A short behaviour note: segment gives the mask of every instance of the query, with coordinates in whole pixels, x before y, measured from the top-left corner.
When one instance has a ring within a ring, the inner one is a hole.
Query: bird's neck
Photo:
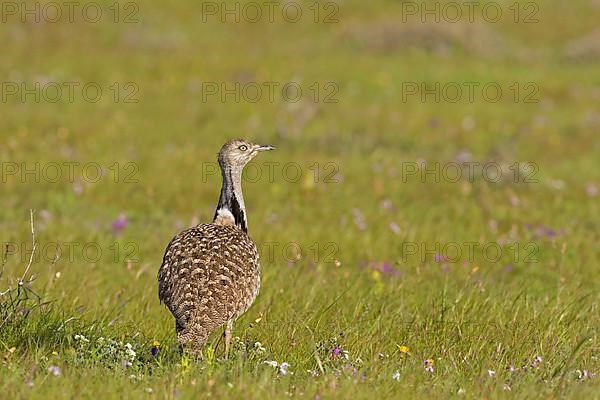
[[[247,225],[245,205],[243,197],[241,179],[242,172],[241,169],[235,169],[228,166],[221,165],[222,179],[222,185],[219,202],[214,217],[213,223],[221,225],[233,225],[247,232]]]

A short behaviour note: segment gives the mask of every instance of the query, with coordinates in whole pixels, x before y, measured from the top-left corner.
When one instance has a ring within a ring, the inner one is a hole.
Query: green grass
[[[37,276],[29,287],[43,296],[43,306],[31,300],[0,324],[0,390],[4,398],[332,398],[598,398],[600,377],[579,379],[584,370],[599,375],[599,203],[593,189],[600,187],[598,83],[600,44],[590,40],[581,52],[577,44],[596,28],[600,10],[590,2],[540,1],[537,24],[512,23],[508,2],[501,2],[506,17],[497,23],[421,24],[417,19],[403,25],[401,3],[393,1],[370,3],[351,0],[340,3],[337,24],[312,24],[312,13],[296,25],[278,19],[273,23],[202,23],[201,4],[175,5],[157,1],[139,3],[138,24],[99,22],[22,23],[12,17],[0,28],[2,82],[98,82],[104,94],[96,104],[76,96],[74,102],[22,101],[13,95],[0,105],[0,159],[2,163],[0,240],[9,244],[0,291],[14,287],[27,265],[32,247],[28,209],[35,209],[37,251],[28,274]],[[218,331],[212,337],[202,363],[182,358],[176,347],[173,317],[158,301],[156,275],[166,244],[180,229],[212,218],[220,184],[219,173],[210,174],[219,147],[226,139],[239,136],[275,145],[278,149],[255,160],[263,175],[244,182],[250,233],[262,253],[262,287],[257,301],[233,327],[237,339],[232,358],[224,360]],[[296,104],[283,101],[202,101],[202,82],[300,82],[306,94],[313,83],[336,82],[338,103],[313,102],[308,95]],[[498,82],[504,95],[497,103],[485,102],[479,94],[473,102],[421,101],[418,94],[402,101],[402,83]],[[461,159],[503,166],[503,179],[492,183],[479,174],[453,182],[402,175],[403,168],[425,160],[431,168]],[[7,165],[42,169],[54,162],[63,166],[59,181],[7,173]],[[136,83],[138,103],[113,102],[111,84]],[[521,89],[530,81],[538,87],[535,103],[515,102],[510,87],[516,81]],[[536,165],[535,182],[513,181],[514,163]],[[455,262],[436,259],[434,252],[453,242],[463,251]],[[104,174],[96,183],[84,178],[81,165],[104,166]],[[491,243],[503,249],[499,258],[485,257],[480,249]],[[115,234],[110,225],[123,212],[129,224]],[[285,376],[264,361],[288,362]],[[295,180],[285,164],[299,165],[302,176]],[[418,254],[407,254],[407,245],[421,246]],[[56,242],[60,244],[61,257],[53,264]],[[77,162],[70,180],[66,162]],[[433,360],[433,372],[425,371],[424,360]],[[472,258],[465,243],[478,244]],[[268,176],[269,162],[279,163]],[[156,357],[150,350],[160,341]]]

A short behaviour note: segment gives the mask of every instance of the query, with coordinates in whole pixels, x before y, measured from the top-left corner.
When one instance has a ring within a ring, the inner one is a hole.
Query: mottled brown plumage
[[[218,160],[221,167],[223,182],[220,199],[213,222],[185,230],[174,237],[168,245],[158,274],[159,298],[168,308],[176,319],[177,342],[192,353],[199,354],[211,331],[225,324],[225,352],[227,356],[233,322],[250,307],[258,294],[260,286],[260,274],[259,255],[255,244],[248,235],[244,201],[241,189],[241,174],[244,166],[262,150],[271,150],[272,146],[260,146],[240,139],[227,142],[220,151]]]

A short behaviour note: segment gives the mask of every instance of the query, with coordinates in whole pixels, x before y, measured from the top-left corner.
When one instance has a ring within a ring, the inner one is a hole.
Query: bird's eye
[[[239,145],[239,150],[244,151],[248,150],[248,147],[245,145],[241,145],[240,147]]]

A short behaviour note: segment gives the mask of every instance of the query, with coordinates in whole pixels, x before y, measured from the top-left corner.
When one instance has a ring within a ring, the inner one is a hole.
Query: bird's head
[[[221,167],[229,167],[237,170],[241,170],[249,162],[259,153],[263,151],[273,150],[274,147],[267,145],[258,145],[244,139],[233,139],[224,144],[218,154],[218,160]]]

